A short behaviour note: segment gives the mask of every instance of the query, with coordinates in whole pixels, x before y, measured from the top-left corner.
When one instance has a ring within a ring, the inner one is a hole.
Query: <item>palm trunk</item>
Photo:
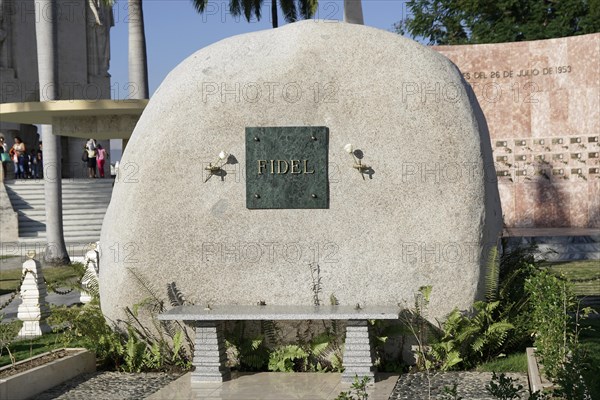
[[[344,0],[344,21],[348,23],[359,24],[364,25],[364,21],[363,17],[361,0]]]
[[[149,95],[147,57],[144,24],[142,4],[142,0],[128,0],[129,25],[128,30],[129,39],[128,58],[129,82],[131,90],[128,98],[137,99],[148,99]]]
[[[271,5],[272,28],[277,28],[278,26],[278,15],[277,4],[277,0],[272,0]]]
[[[42,125],[42,139],[44,147],[44,180],[47,242],[44,255],[44,261],[48,264],[68,264],[70,261],[64,240],[62,210],[61,163],[61,154],[60,137],[53,134],[52,125]],[[57,0],[35,0],[37,53],[40,94],[40,101],[51,101],[59,99],[58,78]]]

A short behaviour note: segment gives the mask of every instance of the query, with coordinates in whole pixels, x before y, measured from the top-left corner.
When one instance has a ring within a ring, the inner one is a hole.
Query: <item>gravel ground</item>
[[[492,374],[481,372],[456,372],[434,373],[430,376],[431,380],[431,397],[429,397],[428,390],[428,382],[426,373],[418,373],[401,375],[389,400],[418,400],[431,398],[437,400],[454,398],[443,395],[444,391],[444,387],[452,388],[455,383],[457,384],[457,394],[465,400],[496,400],[486,390],[486,385],[490,382]],[[523,385],[523,389],[521,393],[521,398],[526,398],[528,383],[526,374],[512,373],[506,373],[507,376],[518,379],[518,384]]]
[[[140,400],[145,398],[163,387],[180,376],[166,373],[132,373],[110,372],[96,372],[94,373],[84,374],[51,389],[35,397],[36,400],[64,399],[83,400]]]

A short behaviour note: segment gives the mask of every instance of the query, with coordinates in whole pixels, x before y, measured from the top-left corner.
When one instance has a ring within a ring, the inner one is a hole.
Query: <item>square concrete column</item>
[[[193,363],[195,369],[191,374],[191,382],[222,382],[230,379],[230,371],[226,364],[227,359],[222,327],[221,321],[210,321],[208,322],[197,322],[195,329],[196,334],[195,339],[195,347]]]
[[[369,377],[371,385],[374,381],[374,370],[372,353],[369,338],[369,329],[367,320],[349,320],[347,325],[346,332],[345,349],[343,359],[344,372],[342,374],[342,383],[352,383],[357,375],[360,380],[363,377]]]

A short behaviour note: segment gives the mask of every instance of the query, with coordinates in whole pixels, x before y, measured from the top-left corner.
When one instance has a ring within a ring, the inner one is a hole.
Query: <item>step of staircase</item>
[[[84,243],[95,242],[99,240],[102,223],[111,198],[113,185],[113,179],[83,179],[79,180],[70,179],[62,181],[63,219],[63,229],[66,243]],[[19,224],[19,242],[30,244],[44,242],[46,238],[46,221],[44,184],[43,180],[18,180],[5,182],[6,190],[14,210],[17,212]]]

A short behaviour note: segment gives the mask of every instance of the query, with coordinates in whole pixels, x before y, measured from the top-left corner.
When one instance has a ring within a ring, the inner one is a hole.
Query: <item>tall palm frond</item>
[[[308,19],[312,18],[315,14],[317,10],[318,6],[318,0],[305,0],[303,1],[299,1],[298,4],[300,12],[300,14],[304,19]]]
[[[312,18],[316,13],[318,5],[318,0],[279,0],[279,4],[286,22],[291,23],[296,21],[301,17],[305,19]],[[250,21],[254,16],[259,22],[262,16],[261,11],[264,0],[230,0],[229,5],[229,10],[232,15],[236,17],[243,15],[247,21]],[[205,12],[209,0],[191,0],[196,11],[201,14]],[[272,24],[275,29],[278,25],[277,12],[277,0],[271,0],[272,11],[271,15],[272,19]]]
[[[289,23],[295,22],[297,20],[298,16],[297,11],[296,4],[294,0],[280,0],[279,4],[284,16],[285,21]]]

